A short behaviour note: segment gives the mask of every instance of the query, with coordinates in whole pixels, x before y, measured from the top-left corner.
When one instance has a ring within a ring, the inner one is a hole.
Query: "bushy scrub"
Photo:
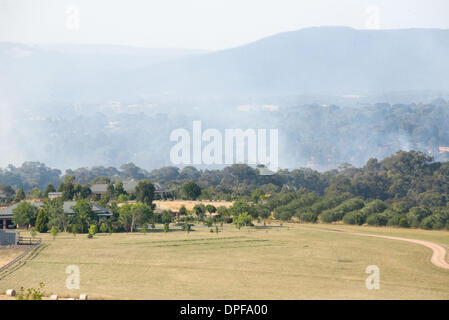
[[[27,288],[25,291],[24,287],[21,287],[18,294],[16,298],[18,300],[41,300],[45,293],[44,290],[45,284],[41,281],[38,288]]]
[[[360,211],[353,211],[346,213],[343,219],[343,222],[346,224],[356,225],[360,225],[364,223],[364,218]]]
[[[306,193],[302,192],[298,195],[291,201],[289,203],[276,208],[275,211],[275,217],[282,220],[287,221],[299,210],[303,211],[307,208],[314,204],[319,199],[318,195],[313,192],[308,192]]]
[[[321,220],[328,223],[336,221],[342,220],[345,214],[349,212],[359,210],[364,207],[364,202],[361,200],[357,198],[353,198],[346,201],[345,201],[333,209],[331,209],[324,211],[321,215]]]
[[[406,216],[407,216],[408,224],[413,228],[417,228],[421,225],[421,221],[432,213],[428,208],[420,206],[421,207],[414,207],[410,209]]]
[[[310,208],[310,210],[314,213],[318,214],[326,210],[334,208],[339,205],[344,201],[347,199],[343,196],[330,196],[325,198],[324,198],[314,203]]]
[[[375,200],[370,202],[364,207],[360,210],[359,211],[361,217],[360,218],[359,225],[366,223],[369,216],[373,214],[376,214],[384,212],[387,208],[387,205],[381,200]]]
[[[401,218],[401,216],[400,214],[395,212],[391,212],[391,214],[390,214],[387,222],[387,226],[398,226]]]
[[[314,213],[309,211],[310,212],[300,212],[296,214],[300,221],[305,222],[309,222],[316,223],[318,219],[318,214]]]
[[[421,228],[429,230],[436,230],[443,229],[449,221],[447,213],[443,212],[439,212],[428,216],[424,218],[421,222]]]
[[[404,228],[408,228],[411,226],[408,223],[408,221],[406,217],[402,217],[401,219],[400,217],[399,224],[398,222],[399,227]]]
[[[88,238],[93,238],[93,236],[97,233],[98,229],[97,231],[97,226],[93,224],[89,226],[88,233]]]
[[[274,217],[281,220],[286,221],[290,220],[293,215],[294,211],[293,210],[286,207],[279,207],[281,208],[277,208],[274,213]]]
[[[384,213],[377,214],[373,214],[368,217],[366,221],[368,225],[379,226],[386,226],[391,216],[388,212],[382,212]]]
[[[111,233],[112,231],[112,227],[111,222],[107,219],[103,221],[100,226],[100,232],[103,233]]]

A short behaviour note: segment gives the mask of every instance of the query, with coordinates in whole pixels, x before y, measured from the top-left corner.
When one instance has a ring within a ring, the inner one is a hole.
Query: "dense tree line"
[[[259,175],[259,169],[242,164],[236,164],[221,170],[199,170],[190,166],[181,169],[174,167],[166,167],[148,172],[133,165],[126,166],[126,170],[131,170],[126,174],[119,172],[121,176],[130,175],[146,179],[140,181],[135,193],[130,196],[125,192],[121,181],[113,182],[117,175],[109,176],[91,176],[91,183],[100,181],[108,183],[108,192],[99,199],[92,199],[90,193],[89,185],[78,182],[82,178],[66,174],[57,189],[63,193],[62,200],[75,200],[90,199],[106,207],[112,200],[124,201],[134,199],[154,210],[151,204],[155,198],[153,180],[172,190],[175,198],[190,199],[232,200],[246,203],[245,213],[254,218],[265,219],[272,214],[277,218],[283,220],[297,220],[307,222],[333,222],[340,221],[351,224],[390,225],[405,227],[420,227],[428,229],[441,229],[449,226],[449,162],[436,162],[427,154],[415,151],[400,151],[395,154],[382,160],[370,159],[360,169],[343,163],[339,168],[321,173],[310,169],[281,170],[271,176]],[[43,192],[38,187],[29,191],[26,196],[44,196],[55,187],[49,183]],[[134,223],[141,218],[134,217],[125,224],[130,229],[134,229]],[[15,194],[17,202],[25,197],[24,192],[19,188]],[[5,186],[1,187],[12,195],[12,188]],[[215,208],[220,215],[224,214],[224,209]],[[63,223],[58,226],[64,230]],[[231,215],[227,218],[239,217]]]

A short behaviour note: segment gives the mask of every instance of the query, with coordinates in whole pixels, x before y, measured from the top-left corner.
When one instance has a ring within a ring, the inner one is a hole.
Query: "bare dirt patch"
[[[4,247],[0,247],[0,268],[2,267],[11,261],[16,257],[21,254],[24,250],[18,246],[6,246]]]

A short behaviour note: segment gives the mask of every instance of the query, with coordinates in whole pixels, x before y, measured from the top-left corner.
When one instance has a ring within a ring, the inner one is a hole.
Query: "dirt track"
[[[367,236],[387,239],[403,241],[422,245],[431,249],[432,251],[431,263],[440,268],[447,270],[449,270],[449,264],[445,259],[447,251],[444,247],[438,244],[431,242],[420,240],[404,238],[400,237],[390,236],[386,236],[370,234],[358,233],[348,232],[348,233],[361,236]]]
[[[438,244],[432,242],[421,240],[405,238],[393,236],[387,236],[365,233],[352,232],[341,230],[323,229],[319,229],[320,231],[329,232],[335,232],[355,235],[359,236],[363,236],[381,238],[392,240],[404,241],[421,245],[431,249],[432,250],[431,263],[440,268],[445,270],[449,270],[449,264],[446,258],[447,250],[442,246]]]

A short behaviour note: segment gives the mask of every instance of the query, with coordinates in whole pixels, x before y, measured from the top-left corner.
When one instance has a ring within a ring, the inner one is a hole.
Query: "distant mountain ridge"
[[[119,79],[123,73],[139,70],[154,64],[205,53],[205,50],[149,48],[144,48],[113,45],[40,44],[33,45],[5,42],[0,42],[0,99],[5,97],[9,100],[23,102],[23,97],[28,97],[32,103],[42,103],[60,101],[67,103],[73,103],[103,101],[108,98],[108,92],[114,91],[110,86],[112,79]],[[99,92],[101,86],[105,87],[105,92]]]
[[[154,65],[142,71],[133,74],[133,86],[138,88],[141,92],[147,90],[167,90],[173,94],[192,95],[203,93],[213,95],[257,95],[318,94],[367,94],[411,90],[441,90],[449,87],[449,37],[449,30],[427,29],[383,30],[360,30],[344,27],[318,27],[278,34],[240,47],[207,54],[169,63]]]
[[[26,47],[15,45],[0,44],[0,66],[2,70],[0,80],[6,95],[30,96],[43,101],[54,99],[70,102],[116,99],[131,99],[142,96],[170,96],[180,98],[255,97],[291,95],[298,94],[357,95],[382,94],[387,92],[425,90],[448,90],[449,82],[449,30],[430,29],[374,30],[358,30],[346,27],[315,27],[274,35],[239,47],[215,52],[205,53],[198,51],[173,53],[161,51],[150,53],[149,49],[126,49],[115,46],[93,46],[67,46],[63,49],[48,45],[46,51],[39,50],[30,55]],[[17,56],[12,58],[4,54],[6,48]]]

